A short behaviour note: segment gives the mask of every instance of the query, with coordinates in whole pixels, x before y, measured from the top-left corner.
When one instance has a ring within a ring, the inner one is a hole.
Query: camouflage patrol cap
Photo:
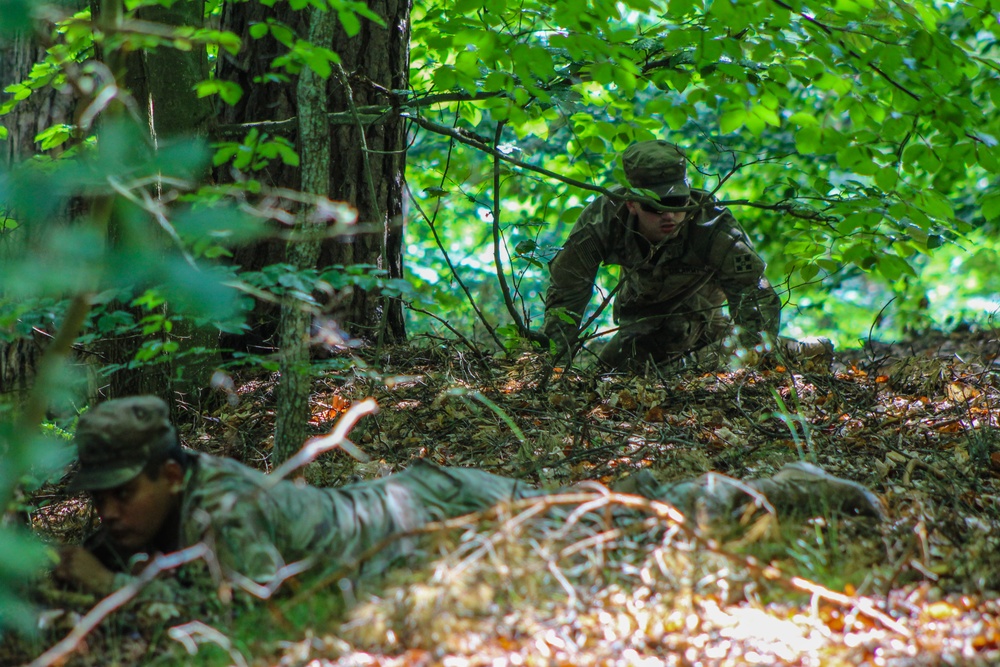
[[[686,155],[677,145],[661,140],[654,140],[635,143],[628,147],[622,154],[622,162],[626,177],[632,187],[651,190],[661,197],[690,194],[690,189],[686,177]]]
[[[133,480],[153,457],[165,453],[177,443],[177,433],[169,419],[169,411],[165,402],[156,396],[135,396],[101,403],[80,417],[75,438],[81,467],[69,486],[69,491],[110,489]]]

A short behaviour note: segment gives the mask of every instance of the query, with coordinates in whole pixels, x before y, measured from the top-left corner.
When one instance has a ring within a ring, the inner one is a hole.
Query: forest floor
[[[78,645],[66,664],[247,664],[256,666],[407,665],[1000,665],[1000,472],[1000,333],[974,331],[926,334],[906,344],[877,344],[838,353],[832,372],[805,373],[781,367],[713,373],[686,372],[665,377],[548,372],[544,358],[527,352],[515,358],[481,357],[445,344],[399,348],[384,357],[381,373],[360,368],[325,374],[315,385],[312,400],[315,433],[327,433],[349,406],[369,396],[378,401],[379,413],[362,419],[350,437],[372,460],[362,464],[341,452],[327,453],[305,470],[311,483],[337,485],[401,469],[420,456],[450,466],[474,466],[551,488],[591,480],[610,485],[642,468],[664,482],[716,471],[742,478],[767,477],[789,462],[805,459],[875,490],[888,510],[888,520],[832,514],[789,521],[761,513],[725,534],[673,517],[665,506],[584,484],[571,493],[491,511],[433,527],[423,539],[424,558],[378,579],[352,583],[351,574],[288,586],[288,592],[244,612],[185,624],[183,617],[135,628],[124,611],[115,612]],[[226,406],[207,412],[190,407],[180,428],[186,445],[266,469],[273,423],[274,379],[236,377],[235,391]],[[0,643],[0,665],[28,662],[65,635],[94,601],[51,590],[41,596],[47,627],[37,638]],[[46,506],[32,515],[38,531],[55,539],[79,539],[91,518],[85,502],[48,489]],[[627,505],[631,522],[610,521],[611,514]],[[567,504],[560,521],[542,509]]]

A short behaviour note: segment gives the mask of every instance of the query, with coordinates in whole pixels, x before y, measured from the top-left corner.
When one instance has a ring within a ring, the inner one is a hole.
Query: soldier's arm
[[[544,332],[560,350],[570,349],[576,342],[583,314],[592,296],[597,272],[607,253],[611,236],[611,226],[614,222],[615,204],[603,197],[585,208],[573,228],[563,248],[550,263],[550,283],[546,294]]]
[[[728,227],[724,233],[719,234],[712,250],[717,266],[719,284],[726,296],[731,319],[741,330],[741,344],[748,347],[760,343],[764,334],[775,337],[780,327],[780,299],[764,274],[766,265],[753,248],[748,238],[731,217],[727,214],[724,224]]]
[[[90,551],[80,546],[64,546],[59,551],[59,561],[52,574],[58,579],[89,592],[101,595],[106,595],[115,589],[115,574],[109,569]]]
[[[741,330],[741,343],[747,347],[761,343],[763,333],[772,338],[776,338],[780,325],[780,300],[767,278],[762,275],[751,285],[738,284],[729,288],[723,288],[727,296],[731,318]]]

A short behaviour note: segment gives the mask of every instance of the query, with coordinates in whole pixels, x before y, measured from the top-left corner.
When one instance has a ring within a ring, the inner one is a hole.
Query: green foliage
[[[259,171],[263,169],[274,159],[279,159],[285,164],[291,166],[299,166],[299,157],[292,144],[288,139],[279,136],[273,137],[252,128],[242,142],[228,142],[215,144],[216,151],[213,160],[214,166],[219,166],[229,163],[236,169],[243,171]]]
[[[777,3],[626,2],[618,5],[566,2],[510,6],[463,0],[451,4],[414,7],[413,84],[416,89],[448,89],[477,98],[435,107],[428,115],[490,138],[500,121],[507,125],[501,146],[513,156],[570,178],[601,185],[622,181],[614,156],[632,140],[659,137],[685,145],[697,173],[694,184],[718,192],[756,239],[775,283],[784,283],[792,303],[817,299],[849,274],[877,291],[917,293],[930,287],[921,277],[922,258],[996,216],[998,24],[982,3],[955,8],[927,2],[896,4],[798,2],[792,11]],[[446,145],[425,134],[410,151],[410,180],[424,201],[447,196],[449,220],[475,219],[459,196],[494,197],[548,226],[536,242],[555,246],[588,194],[519,169],[504,172],[503,190],[496,194],[482,178],[491,170],[478,150]],[[544,272],[526,272],[524,285],[544,281]],[[855,322],[854,338],[872,322]],[[523,242],[512,232],[509,246]]]
[[[31,29],[31,11],[32,3],[28,0],[0,0],[0,39],[16,33]]]

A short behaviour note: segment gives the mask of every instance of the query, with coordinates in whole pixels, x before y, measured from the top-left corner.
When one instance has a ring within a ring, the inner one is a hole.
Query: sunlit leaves
[[[217,94],[225,102],[230,105],[235,105],[241,98],[243,94],[242,88],[237,83],[218,79],[210,79],[198,83],[195,89],[199,98],[206,97]]]
[[[40,144],[41,150],[46,151],[61,145],[69,139],[73,133],[73,127],[65,124],[57,124],[47,128],[35,136],[34,141]]]
[[[279,159],[285,164],[296,167],[299,163],[299,157],[292,143],[287,138],[279,136],[273,137],[252,128],[242,142],[225,142],[216,145],[216,150],[212,160],[215,167],[231,162],[234,168],[243,171],[257,171],[262,169],[273,159]]]
[[[986,220],[991,220],[991,221],[1000,219],[1000,193],[994,193],[983,197],[981,205],[982,209],[982,213]]]
[[[171,187],[191,185],[207,164],[208,152],[199,142],[167,142],[155,153],[136,126],[127,122],[108,122],[101,126],[95,149],[51,164],[23,164],[0,176],[0,208],[17,212],[20,220],[32,233],[11,238],[10,243],[23,245],[22,252],[12,252],[0,277],[0,292],[9,297],[33,299],[72,294],[86,284],[108,289],[120,289],[142,284],[159,284],[177,308],[205,317],[222,317],[233,308],[234,292],[223,284],[229,278],[215,275],[209,266],[200,266],[193,256],[213,257],[212,248],[257,237],[261,226],[222,201],[192,208],[178,215],[175,226],[169,213],[148,196],[148,188],[164,180]],[[73,198],[86,196],[119,197],[112,216],[117,229],[114,243],[106,241],[107,229],[84,218],[75,224],[57,223],[57,212]],[[193,247],[195,255],[179,244],[182,239]]]
[[[994,190],[1000,160],[996,106],[1000,101],[995,54],[985,43],[999,32],[990,13],[923,2],[880,5],[871,0],[774,3],[701,2],[625,3],[608,12],[586,2],[521,3],[516,14],[510,6],[461,0],[453,8],[416,6],[414,17],[414,85],[470,92],[503,91],[509,97],[478,103],[485,111],[479,117],[463,106],[459,120],[486,137],[501,118],[519,141],[538,135],[548,143],[530,147],[537,162],[564,175],[602,184],[620,182],[615,157],[628,140],[665,137],[688,145],[707,187],[724,180],[720,194],[729,198],[786,205],[792,213],[735,207],[734,214],[758,232],[764,255],[782,257],[771,262],[776,280],[788,266],[802,280],[819,280],[846,264],[892,282],[921,266],[924,254],[966,229],[983,189]],[[532,47],[545,50],[555,76],[535,67]],[[805,242],[791,258],[783,243],[791,237]],[[547,217],[556,226],[573,221],[552,210]],[[531,112],[533,103],[555,108],[552,115]],[[550,123],[547,134],[534,131],[540,117]],[[520,193],[530,189],[521,180],[506,185]],[[796,222],[797,215],[818,216],[813,222]],[[541,198],[527,205],[543,206],[551,200]],[[467,65],[474,53],[478,73]]]

